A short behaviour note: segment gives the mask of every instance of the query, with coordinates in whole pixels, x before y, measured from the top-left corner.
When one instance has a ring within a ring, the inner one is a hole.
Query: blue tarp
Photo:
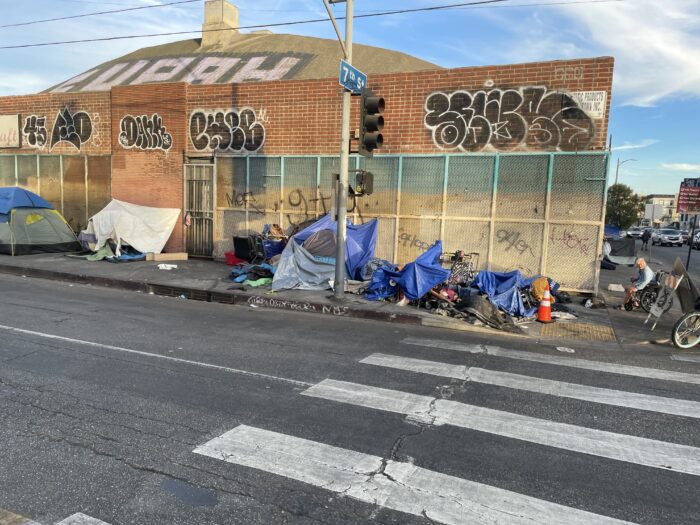
[[[423,253],[413,262],[407,264],[400,272],[385,266],[377,269],[374,273],[365,295],[366,299],[375,300],[386,298],[396,294],[396,284],[410,301],[423,297],[435,286],[449,279],[450,271],[440,266],[440,256],[442,252],[442,242],[437,240],[434,245]]]
[[[619,237],[620,235],[621,229],[613,225],[608,225],[607,223],[604,227],[604,235],[607,237]]]
[[[528,278],[523,277],[518,270],[505,273],[484,271],[479,272],[476,276],[473,285],[477,287],[489,297],[490,302],[503,310],[510,315],[520,317],[531,317],[536,311],[535,307],[527,309],[523,303],[520,289],[529,287],[539,276]]]
[[[0,190],[0,215],[8,215],[12,209],[19,208],[44,208],[53,209],[53,206],[39,196],[25,189],[17,187],[2,187]]]
[[[363,268],[374,255],[377,237],[378,219],[373,219],[365,224],[355,225],[348,221],[346,232],[346,254],[345,258],[347,278],[361,280],[361,272]],[[295,234],[292,238],[298,245],[302,245],[312,234],[322,230],[332,230],[337,236],[337,225],[330,215],[326,215],[305,229]]]

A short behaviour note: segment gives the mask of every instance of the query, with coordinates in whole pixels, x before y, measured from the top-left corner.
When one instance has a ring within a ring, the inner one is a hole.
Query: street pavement
[[[590,347],[581,341],[559,348],[513,339],[385,323],[209,303],[49,281],[0,275],[0,443],[0,523],[69,524],[73,525],[382,523],[389,524],[471,523],[700,523],[700,362],[673,360],[667,352]]]

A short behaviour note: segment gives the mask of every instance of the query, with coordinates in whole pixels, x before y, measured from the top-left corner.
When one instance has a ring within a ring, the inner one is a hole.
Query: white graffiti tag
[[[480,90],[475,92],[457,91],[448,94],[439,92],[431,94],[426,100],[424,124],[431,131],[435,146],[445,150],[478,151],[488,148],[495,150],[512,150],[518,148],[533,148],[572,151],[587,149],[596,134],[593,121],[579,106],[571,95],[557,91],[550,91],[544,86],[514,89],[502,89]]]

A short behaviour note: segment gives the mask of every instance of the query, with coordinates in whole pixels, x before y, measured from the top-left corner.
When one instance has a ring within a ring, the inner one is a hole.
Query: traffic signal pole
[[[344,297],[345,280],[346,220],[347,212],[348,178],[350,143],[350,127],[351,93],[344,89],[342,101],[341,134],[340,165],[339,174],[336,186],[336,207],[337,233],[336,256],[334,284],[334,298],[341,301]],[[346,61],[352,65],[352,37],[354,0],[346,0],[345,49]]]

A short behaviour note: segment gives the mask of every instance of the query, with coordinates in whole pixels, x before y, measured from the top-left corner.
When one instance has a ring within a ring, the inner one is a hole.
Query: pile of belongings
[[[0,191],[0,254],[14,255],[81,251],[81,247],[73,231],[59,212],[55,210],[51,204],[39,196],[27,190],[17,187],[2,187]]]
[[[231,270],[231,277],[234,283],[242,284],[247,286],[256,287],[272,284],[272,278],[275,273],[275,267],[266,263],[257,264],[243,263],[234,266]]]
[[[335,264],[337,225],[330,215],[326,215],[306,228],[293,235],[282,252],[272,283],[272,289],[276,291],[288,289],[321,290],[329,289],[335,274]],[[345,264],[346,274],[349,280],[362,280],[363,271],[373,257],[376,245],[378,225],[377,219],[372,219],[366,223],[355,225],[348,221],[346,229]]]
[[[110,262],[128,262],[145,260],[145,253],[161,253],[173,230],[180,214],[180,209],[172,208],[157,208],[137,205],[114,199],[106,207],[89,219],[87,227],[78,237],[84,248],[92,253],[84,257],[88,260],[106,260]]]

